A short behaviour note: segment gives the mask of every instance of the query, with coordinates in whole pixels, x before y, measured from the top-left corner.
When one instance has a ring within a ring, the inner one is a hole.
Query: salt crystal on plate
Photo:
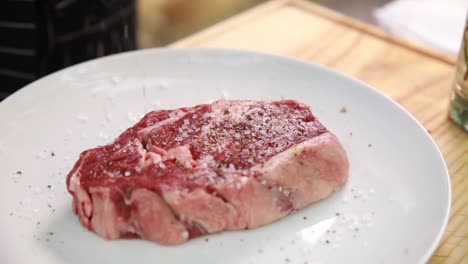
[[[169,85],[167,81],[161,81],[159,85],[159,89],[161,90],[165,90],[168,86]]]
[[[156,100],[152,102],[151,105],[152,107],[157,108],[161,106],[161,104],[160,100]]]
[[[115,85],[122,81],[123,80],[119,77],[117,76],[113,76],[115,77],[111,77],[111,82]]]
[[[107,112],[105,116],[106,121],[110,122],[112,119],[112,114],[109,112]]]
[[[223,100],[224,99],[228,99],[229,98],[229,94],[226,90],[222,90],[221,92]]]
[[[89,119],[86,115],[80,114],[76,116],[77,119],[83,123],[89,122],[88,121]]]
[[[38,152],[36,155],[36,158],[40,159],[44,159],[48,158],[50,154],[44,151],[40,151],[42,152]]]

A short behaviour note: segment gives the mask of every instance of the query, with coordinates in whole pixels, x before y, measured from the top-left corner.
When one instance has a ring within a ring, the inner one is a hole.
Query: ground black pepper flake
[[[305,220],[307,220],[307,217],[305,216],[302,218]]]
[[[205,242],[209,242],[209,239],[207,238],[205,238]]]
[[[241,237],[240,242],[244,242],[244,239],[242,238]]]
[[[10,214],[10,216],[13,216],[14,215],[12,211]]]
[[[54,232],[48,232],[48,235],[52,235],[50,236],[54,235]]]
[[[340,110],[341,113],[347,113],[347,109],[344,105]]]
[[[50,189],[53,187],[51,185],[47,185],[47,188]]]
[[[22,175],[22,172],[21,171],[17,171],[16,174],[18,175]]]
[[[285,262],[289,263],[290,261],[290,259],[289,258],[285,258]]]
[[[36,225],[40,225],[40,221],[37,221]]]
[[[224,110],[224,115],[226,115],[230,113],[231,112],[227,109]]]
[[[372,147],[372,144],[368,144],[368,147]]]
[[[51,156],[55,156],[55,153],[53,152],[51,152]]]
[[[340,216],[340,213],[338,212],[334,215],[339,216]]]
[[[330,241],[328,240],[325,241],[327,242],[325,243],[330,244]]]
[[[49,204],[46,205],[50,208],[53,207]]]
[[[359,228],[355,228],[354,231],[358,232],[359,230]]]
[[[51,240],[48,238],[45,239],[46,242],[50,242]]]

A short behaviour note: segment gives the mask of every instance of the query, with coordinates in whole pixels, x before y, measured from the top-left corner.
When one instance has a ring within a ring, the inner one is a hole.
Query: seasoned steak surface
[[[161,110],[148,113],[143,119],[120,135],[113,143],[83,152],[67,178],[68,191],[73,195],[75,212],[84,226],[107,239],[115,239],[121,237],[139,237],[163,244],[179,244],[190,238],[229,229],[253,228],[267,224],[329,195],[346,182],[349,164],[344,150],[338,141],[312,114],[308,107],[296,101],[288,100],[270,102],[256,101],[223,101],[172,110]]]

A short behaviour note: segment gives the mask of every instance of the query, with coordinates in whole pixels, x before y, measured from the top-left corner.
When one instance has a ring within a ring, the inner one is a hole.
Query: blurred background
[[[52,72],[83,61],[110,54],[137,49],[163,46],[201,30],[225,19],[267,1],[265,0],[1,0],[0,7],[0,100],[32,81]],[[451,55],[456,55],[468,4],[467,0],[309,0],[379,27],[392,33]]]
[[[139,28],[138,43],[141,48],[145,48],[168,44],[178,39],[191,34],[206,27],[261,3],[266,2],[266,0],[220,0],[216,1],[210,0],[138,0],[138,20]],[[392,0],[308,0],[336,10],[370,23],[376,24],[376,20],[372,14],[373,10]]]

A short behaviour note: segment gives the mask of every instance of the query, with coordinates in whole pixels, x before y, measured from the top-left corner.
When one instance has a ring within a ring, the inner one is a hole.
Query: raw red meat
[[[115,239],[123,237],[138,237],[164,244],[180,244],[191,238],[224,230],[251,229],[270,223],[326,197],[346,183],[349,167],[346,153],[336,137],[321,124],[304,104],[291,100],[267,102],[259,101],[223,101],[172,110],[161,110],[148,113],[143,119],[120,135],[114,142],[108,145],[84,151],[67,178],[68,191],[73,195],[73,209],[85,227],[106,239]]]

